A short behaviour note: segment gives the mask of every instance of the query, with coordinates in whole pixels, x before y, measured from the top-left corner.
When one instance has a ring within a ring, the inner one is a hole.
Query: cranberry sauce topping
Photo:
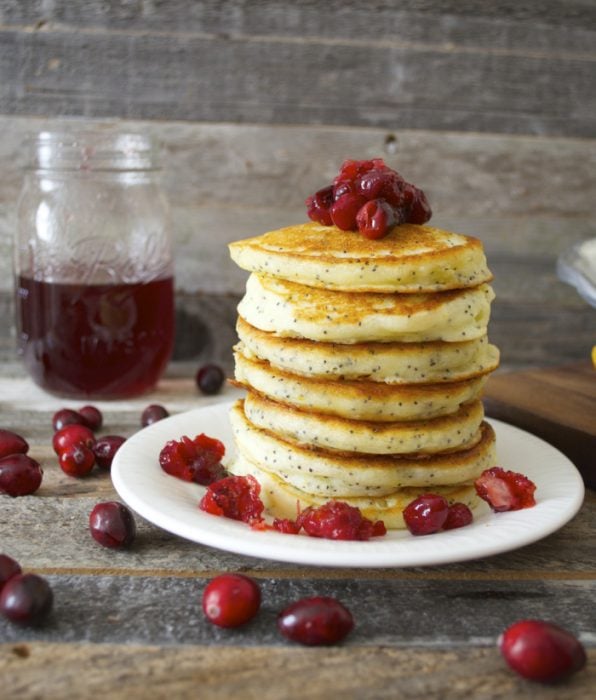
[[[191,481],[206,486],[227,476],[227,472],[221,463],[225,450],[223,443],[215,438],[211,438],[204,434],[200,434],[192,440],[186,436],[181,437],[178,441],[174,440],[168,441],[160,453],[159,458],[160,465],[165,472],[186,481]]]
[[[382,159],[360,160],[348,160],[343,163],[338,174],[331,185],[320,190],[306,199],[307,213],[310,219],[324,225],[334,225],[343,230],[357,230],[370,239],[380,238],[387,234],[395,224],[405,223],[424,224],[431,218],[432,212],[424,192],[415,186],[405,181],[401,175],[386,165]]]
[[[475,482],[475,486],[478,496],[487,502],[493,510],[497,512],[524,509],[535,505],[534,493],[537,488],[532,481],[522,474],[505,470],[500,467],[494,467],[484,471]]]
[[[447,500],[442,496],[430,493],[421,495],[406,506],[403,512],[403,517],[408,530],[414,535],[425,535],[437,532],[443,528],[448,517],[449,507]]]
[[[209,486],[199,504],[200,509],[211,514],[222,516],[252,524],[261,521],[264,506],[259,496],[261,487],[254,477],[249,476],[230,476],[215,482]]]
[[[317,507],[310,506],[300,513],[296,521],[297,526],[304,529],[309,536],[339,540],[367,540],[374,536],[381,536],[386,534],[386,529],[382,521],[373,522],[362,515],[359,509],[340,501],[332,501]]]

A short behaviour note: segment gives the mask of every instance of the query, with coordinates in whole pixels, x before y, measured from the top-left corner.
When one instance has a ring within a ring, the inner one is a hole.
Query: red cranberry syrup
[[[111,284],[91,285],[50,283],[19,276],[17,281],[19,337],[19,351],[28,370],[36,383],[48,391],[63,395],[100,398],[115,398],[139,395],[153,387],[164,370],[172,352],[174,332],[173,278],[164,278],[141,284]]]

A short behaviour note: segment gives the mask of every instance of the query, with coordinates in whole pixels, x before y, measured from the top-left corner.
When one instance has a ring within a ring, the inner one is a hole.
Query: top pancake
[[[309,222],[272,231],[259,236],[231,243],[229,247],[232,259],[245,270],[303,284],[332,290],[413,293],[443,291],[477,286],[492,279],[480,241],[474,238],[432,227],[407,224],[396,226],[383,239],[371,240],[358,233]]]

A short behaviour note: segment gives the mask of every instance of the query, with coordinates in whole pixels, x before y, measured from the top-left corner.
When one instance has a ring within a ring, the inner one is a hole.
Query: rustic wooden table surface
[[[279,563],[222,552],[175,537],[138,517],[138,538],[130,551],[115,551],[98,546],[87,530],[88,514],[95,503],[116,498],[108,473],[95,472],[85,479],[68,478],[60,469],[51,447],[51,416],[57,408],[80,403],[48,396],[31,383],[16,363],[6,362],[0,384],[0,426],[23,433],[31,445],[30,454],[42,462],[44,481],[36,495],[15,499],[0,495],[0,550],[18,559],[24,568],[47,577],[55,593],[55,608],[48,622],[39,629],[20,628],[0,619],[0,698],[156,697],[247,698],[507,698],[592,698],[596,680],[596,493],[588,490],[582,510],[568,525],[540,542],[509,553],[470,562],[428,568],[328,569]],[[565,684],[545,688],[523,681],[507,669],[494,644],[500,632],[513,621],[527,617],[551,619],[578,633],[588,648],[588,667]],[[311,595],[335,595],[351,609],[357,623],[354,631],[340,647],[306,648],[285,641],[276,631],[275,616],[288,602]],[[206,622],[200,608],[201,592],[209,579],[224,571],[244,572],[257,578],[263,589],[263,609],[254,621],[239,630],[222,630]],[[97,403],[105,415],[104,433],[131,435],[139,429],[140,412],[149,402],[161,402],[174,414],[201,405],[189,366],[173,365],[156,393],[131,401]],[[231,388],[218,398],[230,398]]]

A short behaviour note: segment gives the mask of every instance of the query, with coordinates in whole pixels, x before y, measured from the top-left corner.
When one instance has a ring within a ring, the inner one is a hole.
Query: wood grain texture
[[[331,180],[345,157],[365,158],[385,155],[386,161],[426,191],[434,210],[432,224],[482,238],[499,284],[504,270],[508,277],[497,291],[500,295],[518,290],[533,300],[542,300],[546,294],[558,302],[582,304],[573,290],[555,279],[555,257],[572,244],[596,235],[591,196],[596,189],[596,140],[512,136],[359,128],[299,127],[220,124],[195,124],[110,121],[101,125],[106,129],[147,131],[163,145],[163,187],[171,205],[177,291],[184,293],[240,294],[247,276],[230,261],[226,243],[305,220],[304,198]],[[16,207],[24,168],[28,161],[23,145],[26,135],[44,129],[65,129],[97,125],[96,121],[24,118],[0,116],[0,125],[4,138],[0,140],[0,290],[13,291],[10,273],[12,240],[16,226]]]
[[[396,698],[462,700],[472,697],[479,700],[533,700],[538,695],[546,700],[590,700],[596,680],[596,650],[590,650],[588,667],[563,686],[545,687],[526,682],[509,672],[495,647],[446,651],[400,648],[342,648],[320,649],[258,647],[248,649],[230,645],[222,655],[220,648],[210,646],[170,647],[128,645],[58,644],[36,642],[25,644],[0,644],[0,677],[7,700],[42,698],[46,700],[62,700],[66,697],[95,698],[101,695],[116,699],[159,698],[206,698],[212,700],[277,700],[281,697],[289,699],[324,700],[330,697],[373,700],[392,700]]]
[[[107,116],[204,121],[350,125],[594,136],[593,114],[596,92],[593,79],[595,25],[593,9],[578,1],[563,9],[560,3],[550,2],[547,10],[515,11],[511,2],[487,11],[482,3],[405,5],[377,2],[364,8],[357,3],[225,2],[177,3],[90,3],[74,9],[66,1],[48,4],[1,2],[3,25],[0,34],[0,111],[13,114]]]
[[[596,488],[596,371],[590,360],[580,363],[562,367],[511,373],[502,373],[491,377],[485,390],[485,402],[488,414],[527,430],[547,440],[569,457],[581,472],[587,487]]]
[[[99,546],[88,533],[88,514],[97,501],[117,498],[107,474],[98,472],[82,480],[63,475],[51,450],[51,416],[58,407],[79,404],[44,394],[21,375],[0,379],[0,425],[20,431],[30,443],[30,453],[44,467],[44,482],[36,495],[15,499],[0,495],[0,550],[18,559],[25,569],[47,577],[55,593],[55,608],[48,622],[39,628],[20,628],[0,618],[0,679],[3,699],[90,698],[101,692],[114,698],[193,697],[220,698],[324,698],[337,695],[358,698],[535,698],[536,689],[508,672],[494,645],[504,626],[522,617],[547,617],[576,632],[589,650],[588,668],[558,688],[541,690],[541,697],[588,699],[594,681],[596,632],[596,548],[592,545],[596,523],[596,494],[588,491],[584,505],[573,521],[549,537],[516,551],[471,562],[427,568],[365,570],[313,568],[236,555],[179,539],[137,517],[138,537],[130,551],[114,551]],[[274,619],[283,606],[301,597],[319,594],[336,596],[352,609],[357,627],[341,647],[310,650],[291,645],[278,635]],[[200,610],[200,597],[207,580],[224,571],[239,571],[257,577],[263,592],[263,607],[258,617],[242,630],[223,630],[207,624]],[[152,395],[131,400],[98,403],[105,415],[104,432],[131,435],[139,429],[140,410],[149,402],[162,403],[176,413],[210,400],[198,397],[191,376],[176,376],[181,366],[175,362],[174,371]],[[2,364],[2,375],[11,374],[10,364]]]

